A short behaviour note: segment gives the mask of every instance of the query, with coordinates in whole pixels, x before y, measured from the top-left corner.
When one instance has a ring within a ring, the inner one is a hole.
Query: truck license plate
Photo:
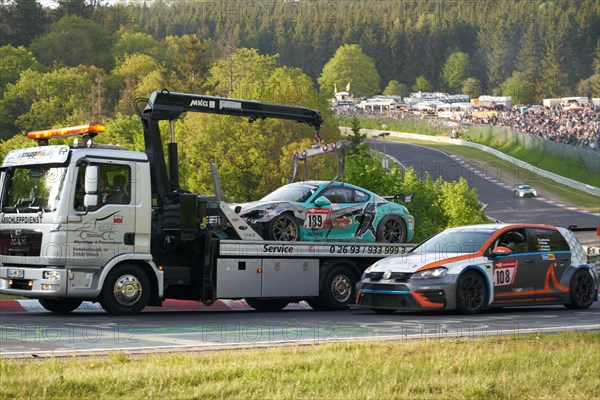
[[[7,272],[7,277],[10,278],[24,278],[24,270],[22,269],[8,269]]]

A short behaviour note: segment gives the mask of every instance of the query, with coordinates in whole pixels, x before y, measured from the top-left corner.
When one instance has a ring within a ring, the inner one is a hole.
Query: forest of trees
[[[150,1],[66,0],[44,1],[44,7],[34,0],[7,0],[0,3],[0,157],[10,149],[25,145],[24,131],[93,122],[105,123],[109,130],[99,139],[142,151],[141,127],[132,107],[135,99],[148,97],[153,90],[164,89],[305,106],[322,110],[326,122],[320,134],[329,142],[340,137],[327,103],[335,88],[342,88],[349,84],[359,97],[381,93],[407,95],[411,90],[461,91],[474,97],[483,94],[509,94],[522,103],[539,102],[542,98],[572,95],[600,96],[600,3],[596,0],[261,0],[160,0]],[[208,161],[216,161],[231,200],[241,201],[259,198],[291,175],[290,154],[313,143],[314,130],[286,121],[248,123],[235,118],[210,115],[189,115],[177,122],[182,152],[182,184],[195,192],[211,192]],[[444,203],[441,182],[430,199],[437,205]],[[374,171],[358,162],[357,182]],[[326,166],[316,169],[314,178],[325,177]]]

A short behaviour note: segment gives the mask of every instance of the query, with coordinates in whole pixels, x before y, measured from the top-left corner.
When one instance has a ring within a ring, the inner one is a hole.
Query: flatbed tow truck
[[[243,221],[229,205],[215,196],[204,196],[190,193],[179,186],[177,146],[174,140],[174,122],[184,112],[202,112],[247,117],[250,121],[267,118],[286,119],[308,124],[318,131],[322,122],[320,112],[307,108],[174,92],[155,91],[142,108],[136,103],[144,130],[145,152],[135,152],[93,142],[93,137],[105,130],[102,125],[86,125],[62,129],[31,132],[27,135],[40,146],[10,151],[3,161],[0,172],[0,293],[38,299],[44,308],[57,313],[74,311],[84,301],[99,302],[107,312],[118,315],[139,313],[146,305],[160,306],[166,298],[196,300],[210,305],[217,299],[244,299],[254,309],[266,311],[280,310],[289,303],[304,300],[317,310],[343,310],[354,302],[356,284],[365,268],[380,258],[405,252],[414,246],[410,244],[335,242],[266,242]],[[168,165],[162,144],[159,121],[169,121]],[[48,145],[51,138],[79,135],[72,145]],[[228,239],[218,239],[215,230],[228,229]]]

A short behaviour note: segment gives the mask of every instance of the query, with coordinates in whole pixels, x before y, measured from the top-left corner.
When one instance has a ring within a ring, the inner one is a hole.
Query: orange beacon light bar
[[[105,126],[100,124],[88,124],[86,125],[81,125],[72,127],[35,131],[29,132],[27,135],[28,138],[34,140],[47,140],[51,138],[61,137],[65,137],[77,135],[85,135],[94,136],[100,133],[105,131]]]

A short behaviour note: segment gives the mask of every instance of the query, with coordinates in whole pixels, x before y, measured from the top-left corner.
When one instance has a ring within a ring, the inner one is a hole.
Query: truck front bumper
[[[65,297],[67,293],[67,284],[69,271],[65,269],[47,268],[26,268],[18,266],[13,266],[5,265],[0,268],[0,293],[5,294],[22,296],[26,297],[41,298]]]

